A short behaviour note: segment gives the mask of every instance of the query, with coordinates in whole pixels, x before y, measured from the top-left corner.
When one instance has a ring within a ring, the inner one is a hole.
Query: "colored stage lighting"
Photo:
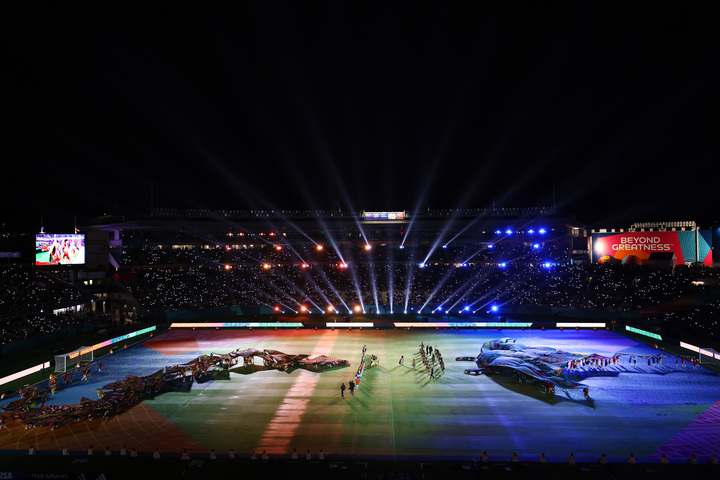
[[[535,249],[536,250],[540,248],[540,244],[536,243],[534,244],[533,245],[533,249]]]
[[[324,247],[322,245],[318,244],[317,246],[316,244],[316,250],[318,251],[322,251]]]
[[[370,244],[366,244],[364,248],[367,251],[371,250],[372,248]]]
[[[262,265],[262,268],[266,270],[270,269],[270,265],[266,263]]]
[[[360,313],[362,310],[360,306],[358,305],[354,306],[354,309],[353,309],[355,313]]]
[[[497,312],[498,310],[498,306],[496,305],[492,305],[490,309],[493,312]]]
[[[302,304],[299,308],[300,312],[306,313],[308,311],[307,307],[306,307],[303,305]]]
[[[547,230],[544,228],[540,228],[539,231],[540,234],[543,235],[547,233]]]
[[[513,231],[514,230],[508,229],[506,229],[505,234],[508,235],[512,235]]]

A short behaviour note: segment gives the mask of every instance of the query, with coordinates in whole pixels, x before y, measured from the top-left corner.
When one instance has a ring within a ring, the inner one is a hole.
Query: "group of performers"
[[[421,341],[419,351],[419,356],[422,363],[426,370],[430,372],[430,378],[436,378],[444,373],[445,367],[442,355],[437,347],[434,348],[429,345],[425,346]],[[413,369],[415,366],[415,360],[413,357]],[[438,368],[436,369],[436,364]]]
[[[367,347],[368,346],[364,345],[362,351],[361,359],[357,370],[355,374],[355,384],[358,388],[360,383],[365,366],[365,359],[366,355]],[[372,356],[376,359],[377,361],[376,357]],[[372,366],[372,360],[371,363]]]
[[[152,374],[140,377],[129,375],[123,380],[112,382],[97,389],[98,399],[94,400],[82,397],[80,403],[69,405],[45,405],[49,395],[54,395],[58,388],[69,388],[79,376],[81,381],[87,380],[92,370],[96,365],[101,371],[102,363],[78,364],[76,368],[62,375],[60,385],[55,375],[51,374],[47,385],[26,387],[18,391],[20,398],[2,406],[2,410],[10,413],[11,418],[26,426],[24,428],[41,427],[59,428],[74,421],[102,418],[127,410],[147,397],[160,393],[167,384],[174,381],[185,383],[208,376],[211,368],[228,368],[238,362],[241,356],[246,366],[254,363],[253,357],[258,356],[262,358],[266,366],[286,371],[290,366],[322,366],[349,365],[346,360],[323,356],[311,358],[307,355],[289,355],[279,351],[250,349],[241,351],[239,349],[226,354],[201,355],[187,363],[165,367]],[[7,427],[4,414],[0,419],[0,428]]]
[[[42,427],[58,428],[74,421],[104,418],[128,409],[146,397],[160,392],[163,386],[167,382],[182,378],[183,383],[188,377],[191,381],[199,374],[207,374],[209,367],[221,363],[222,357],[203,355],[186,364],[167,367],[147,376],[141,377],[129,375],[124,380],[110,383],[98,389],[98,399],[94,400],[82,397],[80,403],[69,405],[45,405],[49,395],[54,395],[58,388],[68,388],[80,377],[79,381],[88,380],[92,367],[97,366],[101,369],[101,363],[82,365],[63,375],[59,384],[55,375],[51,373],[48,385],[25,387],[19,391],[20,398],[3,406],[3,411],[11,413],[11,418],[25,425],[25,428]]]

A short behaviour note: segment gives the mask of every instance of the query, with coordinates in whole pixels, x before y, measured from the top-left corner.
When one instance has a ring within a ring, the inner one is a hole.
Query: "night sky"
[[[94,2],[88,5],[6,0],[0,6],[1,59],[0,134],[2,222],[5,230],[39,231],[65,232],[102,213],[144,217],[154,207],[233,209],[276,209],[411,210],[432,208],[557,206],[559,211],[593,227],[626,227],[634,221],[689,220],[708,222],[719,219],[717,192],[720,16],[717,2],[630,3],[580,2],[248,2],[213,7],[201,2]]]

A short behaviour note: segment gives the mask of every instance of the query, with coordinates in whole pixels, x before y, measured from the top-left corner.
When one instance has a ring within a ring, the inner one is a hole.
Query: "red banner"
[[[679,237],[677,232],[628,232],[616,234],[593,234],[593,258],[597,261],[604,261],[611,260],[626,263],[633,263],[642,264],[646,263],[652,253],[674,253],[676,265],[685,263]]]

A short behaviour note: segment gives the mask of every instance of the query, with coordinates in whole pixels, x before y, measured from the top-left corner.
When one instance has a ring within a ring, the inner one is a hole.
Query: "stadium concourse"
[[[0,449],[20,466],[32,446],[39,457],[51,456],[65,466],[61,451],[68,448],[68,458],[87,460],[89,446],[94,446],[93,468],[102,468],[100,456],[108,446],[111,457],[119,457],[122,446],[149,459],[156,452],[180,469],[183,451],[193,460],[226,466],[233,461],[247,465],[263,464],[262,451],[268,455],[265,465],[291,464],[294,449],[303,458],[308,450],[315,463],[321,450],[326,464],[354,466],[357,461],[435,463],[439,472],[447,465],[468,465],[468,476],[484,467],[525,468],[525,472],[538,467],[541,454],[560,469],[572,454],[578,465],[597,465],[602,453],[619,470],[632,453],[639,463],[661,468],[660,459],[664,453],[672,465],[687,464],[694,454],[705,465],[720,449],[716,428],[720,410],[720,377],[716,372],[629,337],[606,330],[522,330],[509,325],[504,329],[353,329],[271,328],[265,329],[175,328],[96,360],[88,379],[75,381],[48,396],[45,405],[67,405],[97,397],[97,391],[107,384],[189,362],[199,356],[249,349],[282,351],[290,354],[325,355],[350,361],[350,366],[279,368],[259,362],[209,370],[211,375],[155,392],[128,408],[107,418],[83,419],[58,428],[28,428],[8,417],[0,433]],[[566,374],[590,387],[589,400],[578,389],[545,394],[541,383],[509,374],[466,376],[467,363],[454,360],[458,357],[476,356],[486,341],[509,336],[526,345],[551,347],[584,355],[619,356],[617,364]],[[362,355],[378,358],[372,367],[368,362],[356,389],[341,396],[340,385],[355,379]],[[442,353],[444,364],[434,363],[433,375],[422,361],[427,345]],[[482,464],[483,451],[488,453],[488,465]],[[517,453],[518,465],[509,460]],[[259,460],[250,460],[253,451]]]

